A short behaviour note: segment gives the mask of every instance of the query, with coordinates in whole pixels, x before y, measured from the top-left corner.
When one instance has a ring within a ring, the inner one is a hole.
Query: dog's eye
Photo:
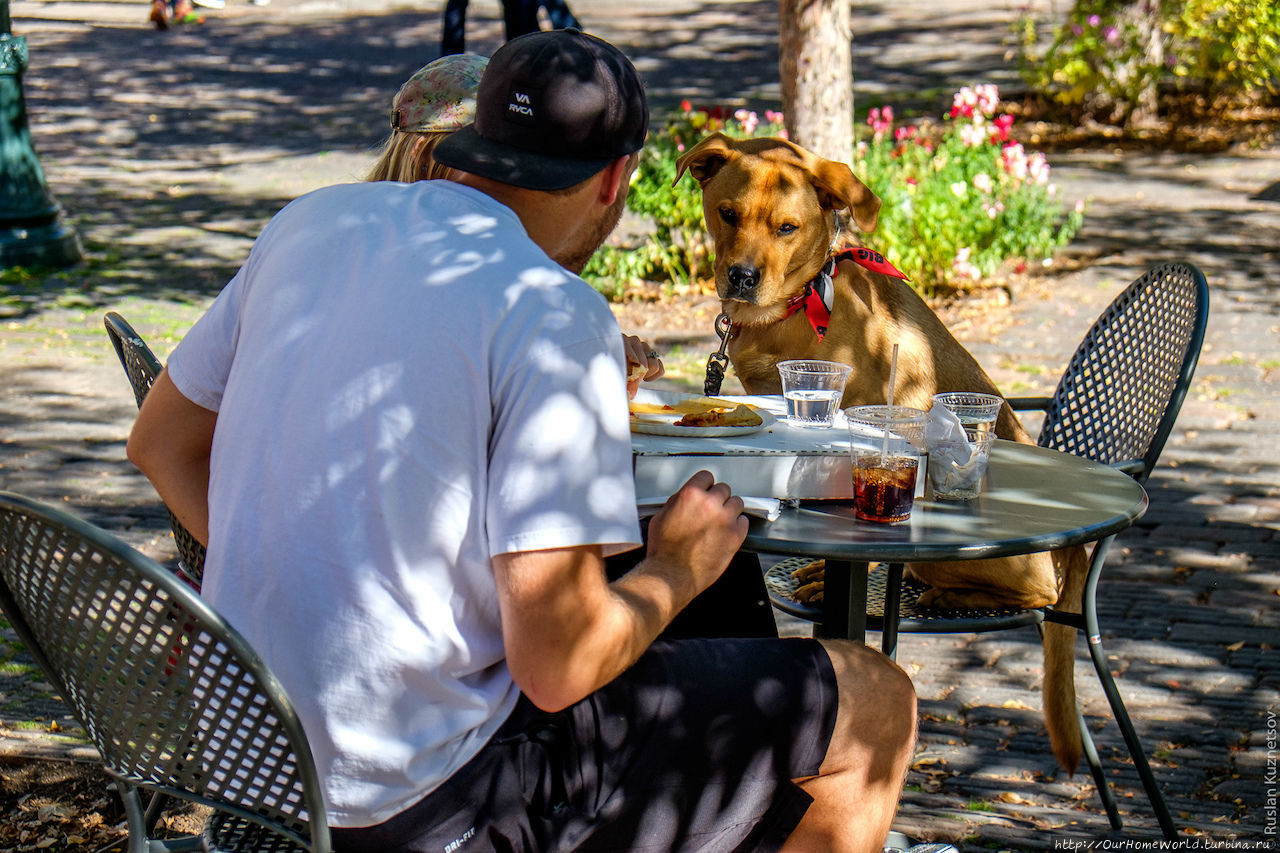
[[[719,209],[719,214],[723,222],[729,225],[736,225],[738,221],[737,213],[732,209],[727,207]]]
[[[798,226],[791,223],[786,223],[778,228],[778,234],[783,236],[791,234],[798,230]]]

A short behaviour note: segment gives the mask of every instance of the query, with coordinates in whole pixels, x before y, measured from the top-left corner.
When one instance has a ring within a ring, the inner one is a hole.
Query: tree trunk
[[[787,130],[791,140],[822,157],[847,163],[852,159],[853,131],[853,79],[852,75],[850,5],[848,0],[779,0],[779,31],[781,95]]]

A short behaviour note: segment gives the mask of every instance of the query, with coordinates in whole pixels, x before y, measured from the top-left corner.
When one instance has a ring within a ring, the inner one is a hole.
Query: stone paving
[[[59,277],[35,282],[0,280],[0,487],[68,506],[163,561],[174,556],[163,513],[148,485],[124,460],[123,443],[134,413],[133,401],[100,325],[104,310],[121,310],[164,356],[242,259],[261,224],[290,198],[315,186],[360,177],[383,133],[378,115],[405,74],[436,55],[440,2],[409,7],[369,0],[275,0],[265,8],[234,0],[202,25],[158,34],[145,27],[145,3],[14,0],[12,18],[32,49],[25,87],[34,140],[51,186],[89,250],[87,262]],[[1089,324],[1122,287],[1155,262],[1185,258],[1206,271],[1213,297],[1209,331],[1194,387],[1150,487],[1151,511],[1116,542],[1100,592],[1104,638],[1119,684],[1182,834],[1188,840],[1277,842],[1277,714],[1280,710],[1280,456],[1280,202],[1280,150],[1274,147],[1205,156],[1084,151],[1053,154],[1054,178],[1067,198],[1090,200],[1085,228],[1059,262],[1010,294],[1006,305],[952,308],[947,320],[1009,395],[1047,391]],[[1038,708],[1041,647],[1031,632],[984,637],[903,637],[899,655],[922,695],[921,739],[896,826],[914,836],[952,840],[965,849],[1049,850],[1069,839],[1154,839],[1159,833],[1095,678],[1083,656],[1076,669],[1081,699],[1117,788],[1126,830],[1111,833],[1088,775],[1055,773]],[[681,99],[776,107],[776,6],[769,2],[581,0],[573,6],[588,28],[623,46],[647,77],[658,114]],[[1017,80],[1002,40],[1021,3],[920,1],[854,3],[859,98],[942,104],[958,84]],[[65,710],[50,690],[0,647],[0,752],[47,758],[86,757]],[[490,52],[500,36],[497,3],[476,2],[471,9],[472,48]],[[660,322],[647,332],[675,346]]]

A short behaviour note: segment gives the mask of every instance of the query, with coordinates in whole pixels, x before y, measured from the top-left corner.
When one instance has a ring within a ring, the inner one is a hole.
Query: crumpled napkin
[[[762,518],[768,521],[774,521],[779,517],[781,509],[781,501],[775,498],[749,497],[743,496],[744,508],[744,513]],[[652,516],[667,502],[668,496],[637,499],[637,507],[641,518]]]
[[[926,448],[932,460],[934,454],[962,467],[970,461],[973,451],[962,424],[958,417],[943,404],[935,402],[929,410],[925,428],[925,436]]]
[[[953,491],[970,487],[985,475],[986,459],[983,454],[976,453],[959,418],[942,403],[934,403],[929,411],[925,427],[925,440],[929,458],[929,476],[935,490]]]

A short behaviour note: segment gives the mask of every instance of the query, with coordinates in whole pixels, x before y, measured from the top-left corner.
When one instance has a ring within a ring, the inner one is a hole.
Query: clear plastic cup
[[[788,360],[777,363],[787,409],[787,420],[792,425],[805,428],[831,428],[847,381],[852,369],[849,365],[835,362],[816,360]]]
[[[930,452],[928,470],[929,482],[934,498],[942,500],[971,500],[981,493],[989,458],[990,445],[995,436],[995,425],[1004,399],[995,395],[972,392],[950,392],[934,395],[933,402],[943,405],[959,419],[970,447],[970,454],[967,459],[957,458],[956,448],[951,448],[943,452]]]
[[[970,438],[979,433],[993,432],[1004,400],[1001,396],[974,392],[947,392],[934,395],[932,400],[942,404],[959,418]]]
[[[844,410],[850,432],[853,469],[855,514],[859,519],[879,523],[895,523],[907,520],[912,510],[923,450],[924,430],[927,413],[921,410],[904,406],[861,406]]]

